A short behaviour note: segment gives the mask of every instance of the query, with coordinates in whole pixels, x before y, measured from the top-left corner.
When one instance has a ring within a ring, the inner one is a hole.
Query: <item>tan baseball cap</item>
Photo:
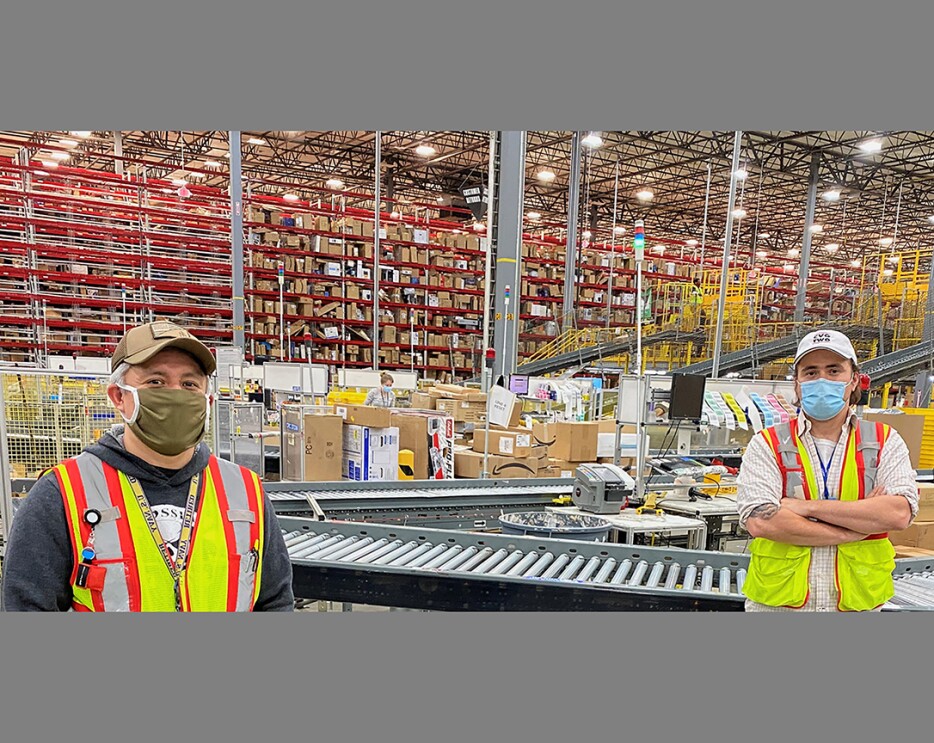
[[[119,342],[111,360],[111,371],[115,370],[123,362],[134,365],[143,363],[166,348],[175,348],[187,352],[197,360],[208,376],[216,370],[216,361],[209,348],[184,328],[168,321],[157,321],[130,329]]]

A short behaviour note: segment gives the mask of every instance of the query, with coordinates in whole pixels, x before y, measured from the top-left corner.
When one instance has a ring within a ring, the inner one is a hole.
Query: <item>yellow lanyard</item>
[[[138,480],[134,477],[126,475],[128,481],[147,525],[174,582],[176,611],[181,611],[182,604],[180,587],[181,577],[185,569],[190,549],[195,511],[199,496],[200,474],[195,474],[191,480],[176,556],[173,561],[169,548],[162,535],[147,499]]]

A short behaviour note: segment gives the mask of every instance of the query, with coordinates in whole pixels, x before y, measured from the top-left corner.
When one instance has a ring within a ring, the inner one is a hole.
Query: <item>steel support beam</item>
[[[809,272],[812,233],[811,228],[814,219],[821,155],[816,151],[812,156],[810,167],[804,230],[802,241],[800,269],[798,280],[794,320],[797,324],[805,321],[805,306],[807,295],[807,280]]]
[[[724,239],[724,248],[718,304],[713,362],[711,377],[716,379],[719,375],[719,369],[723,337],[723,323],[725,308],[725,297],[729,275],[730,248],[732,240],[733,212],[735,204],[737,180],[736,173],[739,167],[742,137],[742,131],[736,131],[734,137],[728,204],[726,219],[726,231]]]
[[[123,136],[121,131],[114,131],[114,162],[115,174],[122,177],[124,175],[123,152]]]
[[[581,152],[580,131],[575,131],[571,141],[570,171],[568,187],[568,207],[565,272],[563,315],[562,320],[562,330],[567,330],[575,325],[574,321],[576,281],[576,256],[578,236],[578,217],[580,190],[580,170]]]
[[[495,379],[502,375],[513,374],[517,363],[518,331],[520,324],[520,283],[523,204],[525,168],[526,131],[505,131],[501,133],[500,158],[500,177],[497,195],[498,199],[496,246],[496,294],[494,300],[494,346],[496,355],[493,372]]]
[[[246,354],[245,338],[244,275],[243,226],[242,174],[241,157],[241,138],[240,131],[228,131],[230,171],[231,238],[233,277],[232,297],[233,303],[233,345]]]

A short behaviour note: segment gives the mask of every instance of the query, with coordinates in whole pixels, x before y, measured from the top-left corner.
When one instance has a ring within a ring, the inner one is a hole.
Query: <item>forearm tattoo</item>
[[[764,520],[768,520],[775,516],[780,509],[778,505],[771,503],[759,505],[751,511],[748,518],[756,518]]]

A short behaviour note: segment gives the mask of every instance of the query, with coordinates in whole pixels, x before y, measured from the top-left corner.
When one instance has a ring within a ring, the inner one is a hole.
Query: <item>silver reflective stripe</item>
[[[864,487],[866,495],[875,487],[881,451],[881,444],[878,439],[875,422],[859,421],[861,442],[858,447],[859,452],[862,453],[864,466]]]
[[[236,611],[249,611],[252,605],[256,574],[250,552],[253,546],[250,541],[250,525],[256,517],[250,509],[246,487],[240,466],[223,459],[217,458],[218,465],[229,508],[227,516],[233,527],[239,561],[238,592],[236,602]],[[250,521],[240,518],[235,519],[231,516],[245,512],[254,517]]]
[[[803,474],[798,468],[798,450],[791,436],[791,428],[789,423],[780,423],[773,426],[779,442],[778,448],[785,471],[785,492],[790,498],[797,487],[804,488],[804,479]]]
[[[117,507],[113,507],[108,509],[101,509],[101,522],[108,522],[117,520],[121,516],[120,511]]]
[[[117,525],[117,519],[103,519],[94,530],[95,536],[94,549],[97,555],[96,561],[120,560],[119,562],[105,564],[106,574],[102,596],[105,611],[129,611],[129,598],[125,562],[126,557],[122,552]],[[105,478],[103,462],[95,456],[85,452],[79,455],[76,460],[89,508],[97,509],[103,514],[117,510],[111,499]],[[79,519],[84,515],[79,513]]]
[[[250,511],[246,510],[238,510],[230,509],[227,513],[228,520],[232,522],[243,521],[250,523],[255,523],[256,519],[256,515]]]

